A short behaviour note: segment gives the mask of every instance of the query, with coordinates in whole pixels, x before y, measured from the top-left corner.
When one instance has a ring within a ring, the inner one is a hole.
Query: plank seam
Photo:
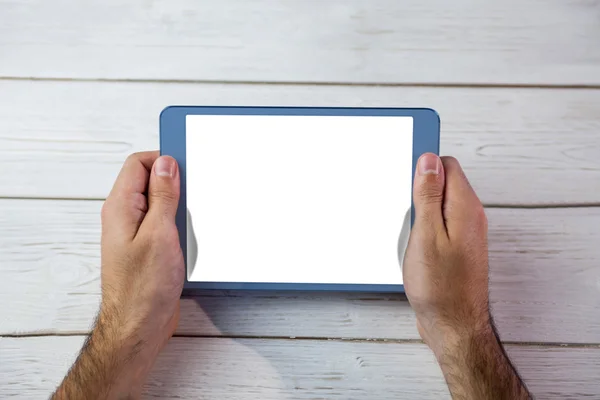
[[[558,83],[554,84],[500,83],[460,83],[440,82],[436,83],[420,82],[405,83],[375,82],[359,82],[295,81],[258,81],[236,80],[213,80],[191,79],[148,79],[126,78],[76,78],[54,77],[30,77],[8,76],[0,76],[0,81],[35,81],[58,82],[88,82],[121,83],[151,83],[174,84],[190,84],[221,85],[225,84],[252,85],[295,86],[345,86],[368,87],[403,87],[448,88],[467,88],[480,89],[495,88],[500,89],[504,88],[509,89],[572,89],[595,90],[600,89],[600,84],[562,84]]]
[[[319,336],[275,336],[253,335],[213,335],[191,334],[176,334],[172,337],[179,338],[208,339],[230,339],[265,340],[294,341],[319,341],[338,342],[404,344],[424,344],[423,340],[417,339],[368,338],[323,337]],[[516,346],[554,348],[573,348],[600,349],[600,343],[573,343],[551,342],[535,342],[503,341],[503,345]],[[22,339],[42,337],[83,337],[88,335],[85,333],[55,333],[51,334],[41,333],[32,333],[28,334],[1,334],[0,338],[7,338]]]
[[[583,202],[581,203],[543,203],[521,204],[514,204],[508,203],[504,204],[496,203],[483,203],[484,207],[491,209],[552,209],[575,208],[596,208],[600,207],[600,202]],[[99,197],[45,197],[23,196],[4,196],[0,195],[0,200],[38,200],[42,201],[46,200],[57,201],[105,201],[107,198]]]

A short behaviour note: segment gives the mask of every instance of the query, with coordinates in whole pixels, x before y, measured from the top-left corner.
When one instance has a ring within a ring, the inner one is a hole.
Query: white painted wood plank
[[[600,248],[600,208],[530,210],[516,209],[488,209],[490,235],[491,296],[494,316],[503,340],[510,341],[578,343],[600,343]],[[99,213],[101,201],[0,200],[0,304],[10,304],[0,308],[0,334],[64,333],[86,333],[94,319],[99,299]],[[182,316],[178,333],[195,335],[407,339],[418,339],[413,313],[402,295],[277,292],[206,291],[200,298],[182,300]]]
[[[442,120],[441,153],[458,156],[483,202],[490,204],[514,204],[599,203],[600,196],[600,90],[570,90],[360,87],[336,87],[285,85],[220,85],[4,81],[0,80],[0,170],[0,196],[80,198],[104,198],[109,191],[125,157],[134,151],[158,148],[158,115],[165,106],[174,104],[359,106],[428,106],[438,110]]]
[[[437,399],[449,397],[441,372],[432,355],[425,345],[417,344],[320,341],[304,340],[275,340],[200,338],[174,338],[159,358],[146,386],[145,398],[177,399],[181,398],[290,399],[313,399],[317,398],[338,399]],[[0,390],[4,395],[27,399],[45,397],[55,388],[75,357],[83,341],[83,337],[41,337],[37,338],[0,338]],[[507,350],[532,392],[540,399],[594,398],[600,391],[600,370],[598,366],[599,348],[550,348],[522,346],[509,346]]]
[[[350,0],[293,0],[227,1],[193,0],[131,1],[21,0],[1,0],[0,5],[0,76],[35,77],[244,81],[422,83],[583,84],[599,84],[600,55],[598,14],[600,5],[596,0],[510,0],[482,3],[476,0],[437,1]]]

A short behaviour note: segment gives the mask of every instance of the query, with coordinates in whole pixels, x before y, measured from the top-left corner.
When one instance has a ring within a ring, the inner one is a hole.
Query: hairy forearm
[[[492,324],[476,332],[464,333],[452,340],[453,343],[446,345],[440,354],[436,354],[453,398],[457,400],[486,399],[504,399],[517,400],[532,399],[531,395],[504,351]]]
[[[101,313],[92,332],[86,341],[76,361],[51,399],[57,400],[81,398],[90,399],[132,399],[140,397],[143,378],[151,362],[147,358],[143,350],[146,344],[139,340],[133,335],[126,335],[114,321]]]

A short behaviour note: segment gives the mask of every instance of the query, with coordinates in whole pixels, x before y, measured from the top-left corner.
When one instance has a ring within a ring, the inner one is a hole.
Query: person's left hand
[[[125,352],[132,350],[140,361],[137,375],[142,382],[151,367],[155,358],[175,331],[179,316],[179,301],[182,291],[185,269],[175,219],[180,193],[180,179],[178,165],[172,157],[161,156],[156,151],[133,154],[127,159],[102,209],[102,230],[101,251],[102,261],[101,278],[102,300],[98,326],[124,346]]]

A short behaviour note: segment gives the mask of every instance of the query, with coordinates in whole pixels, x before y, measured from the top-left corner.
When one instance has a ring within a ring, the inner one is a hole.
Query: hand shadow
[[[192,219],[189,209],[186,209],[186,225],[187,227],[186,232],[187,260],[187,270],[186,272],[189,279],[190,275],[191,277],[197,261],[198,249],[197,240],[194,231]]]
[[[280,399],[285,400],[289,398],[288,391],[276,365],[272,365],[272,361],[258,352],[256,348],[265,347],[265,340],[240,339],[207,337],[173,337],[161,353],[144,387],[144,397],[165,399],[200,398],[230,399],[250,397],[251,394],[260,394],[260,398]],[[285,364],[285,360],[279,359],[279,364]]]
[[[212,322],[214,317],[209,316],[204,310],[209,309],[215,311],[218,307],[202,307],[200,299],[206,296],[219,300],[220,292],[208,291],[204,292],[200,291],[197,299],[182,299],[180,321],[177,332],[160,355],[145,386],[145,396],[166,399],[197,398],[214,397],[219,398],[224,396],[228,398],[239,396],[242,390],[251,391],[259,378],[261,383],[261,394],[266,394],[273,398],[287,399],[277,372],[267,360],[249,346],[234,339],[225,337],[218,327]],[[186,209],[187,277],[191,276],[198,258],[198,246],[190,211]]]

